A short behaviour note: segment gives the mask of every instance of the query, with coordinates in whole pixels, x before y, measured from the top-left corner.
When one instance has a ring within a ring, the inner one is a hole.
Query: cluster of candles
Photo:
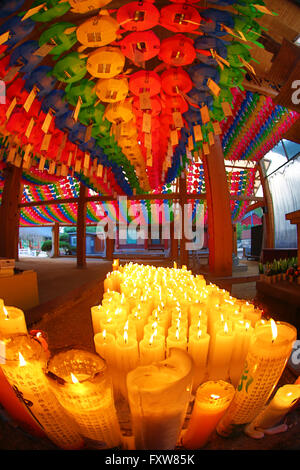
[[[121,267],[116,260],[104,283],[104,293],[101,305],[91,307],[95,352],[71,348],[51,356],[43,332],[28,333],[23,312],[19,308],[5,307],[0,298],[0,402],[10,410],[16,419],[28,425],[34,434],[48,437],[58,446],[65,449],[79,449],[86,445],[96,448],[126,447],[118,416],[119,397],[129,405],[135,449],[172,449],[179,444],[188,449],[203,448],[215,429],[222,436],[229,436],[236,425],[243,425],[245,433],[254,438],[259,438],[279,423],[282,432],[282,420],[300,397],[300,383],[288,384],[278,389],[272,399],[272,394],[282,374],[296,338],[296,329],[287,323],[264,319],[261,310],[246,302],[232,297],[229,293],[213,284],[207,284],[202,276],[195,276],[185,268],[163,268],[130,263]],[[192,402],[190,418],[184,429],[185,418]]]

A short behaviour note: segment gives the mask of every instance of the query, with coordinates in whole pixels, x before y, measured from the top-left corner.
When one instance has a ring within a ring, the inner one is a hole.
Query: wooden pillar
[[[54,225],[52,228],[52,247],[51,256],[52,258],[56,258],[59,257],[60,254],[59,249],[59,223],[57,222],[56,221]]]
[[[184,171],[184,173],[179,179],[180,207],[181,205],[181,227],[180,250],[180,264],[181,266],[186,265],[188,268],[188,252],[186,248],[186,242],[187,242],[184,229],[186,221],[185,220],[185,212],[184,208],[187,201],[186,175]]]
[[[2,196],[2,202],[0,208],[0,257],[3,257],[11,259],[16,259],[16,248],[18,244],[19,224],[20,213],[19,204],[21,201],[22,179],[22,169],[9,164],[8,163],[4,170],[4,186]]]
[[[263,248],[274,248],[275,244],[275,233],[274,216],[274,212],[272,198],[268,182],[263,170],[261,161],[258,165],[258,167],[265,203],[263,218],[264,236],[263,235],[264,244]]]
[[[86,208],[87,204],[85,200],[87,193],[87,187],[82,183],[80,183],[80,188],[78,205],[77,210],[77,268],[85,268],[86,266]]]
[[[297,211],[290,213],[286,214],[285,218],[290,221],[291,224],[293,224],[297,225],[297,249],[298,267],[300,263],[300,210],[297,210]]]
[[[174,222],[171,222],[170,225],[170,260],[175,261],[177,261],[178,255],[178,241],[179,240],[175,239],[175,231]]]
[[[233,224],[232,225],[232,229],[233,251],[234,255],[236,256],[238,255],[237,244],[237,227],[235,223]]]
[[[209,237],[208,241],[209,251],[209,271],[216,276],[232,276],[232,228],[229,191],[227,181],[222,145],[219,137],[215,135],[215,142],[210,148],[210,154],[203,157],[203,162],[207,197],[208,219],[208,233]]]
[[[114,239],[107,236],[106,241],[106,259],[111,261],[113,260],[114,244],[115,240]]]

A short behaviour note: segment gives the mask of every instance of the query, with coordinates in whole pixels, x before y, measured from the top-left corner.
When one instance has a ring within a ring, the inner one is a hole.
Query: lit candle
[[[47,372],[51,386],[58,400],[66,411],[76,422],[84,439],[92,446],[99,449],[117,447],[121,442],[121,435],[114,402],[111,380],[107,372],[105,362],[98,356],[90,352],[78,349],[72,349],[54,355],[49,362]]]
[[[105,329],[101,332],[97,333],[94,337],[95,351],[103,358],[104,358],[108,366],[109,367],[110,367],[114,364],[115,360],[114,352],[115,348],[115,337],[112,333],[107,333]]]
[[[77,426],[60,405],[50,388],[44,372],[47,364],[47,356],[41,344],[28,335],[15,335],[5,341],[5,349],[6,353],[5,360],[1,367],[8,381],[14,390],[18,398],[26,407],[28,411],[33,418],[42,428],[45,433],[54,444],[64,449],[78,449],[83,447],[83,441],[79,434]]]
[[[158,335],[156,331],[154,331],[149,338],[145,338],[139,343],[140,363],[142,365],[147,365],[152,363],[161,361],[165,359],[165,337],[161,335]]]
[[[175,334],[174,331],[169,333],[166,340],[167,352],[167,356],[169,356],[171,348],[178,348],[183,350],[187,350],[187,337],[184,331],[176,329]]]
[[[194,404],[187,430],[183,433],[182,442],[183,446],[187,449],[198,449],[204,446],[208,441],[215,428],[227,409],[234,395],[234,387],[230,384],[221,380],[217,381],[208,381],[199,386],[197,390]]]
[[[115,349],[115,365],[116,371],[119,375],[119,379],[118,386],[119,390],[125,398],[127,397],[126,380],[126,376],[129,371],[136,368],[139,362],[139,356],[138,343],[136,339],[132,337],[129,337],[127,332],[125,329],[123,337],[120,335],[116,338]]]
[[[212,340],[210,343],[208,365],[209,380],[217,380],[221,379],[226,381],[229,377],[229,369],[230,361],[234,345],[234,335],[232,331],[228,327],[227,323],[225,321],[223,328],[216,331],[214,341]]]
[[[256,322],[260,320],[262,316],[263,311],[255,307],[253,304],[248,304],[250,303],[246,302],[245,303],[241,305],[241,311],[243,314],[245,319],[246,319],[251,322],[251,327],[255,327]]]
[[[226,436],[230,435],[235,425],[247,424],[253,420],[263,408],[273,391],[284,369],[291,352],[293,344],[297,336],[297,331],[292,325],[282,322],[276,322],[272,321],[255,327],[251,340],[240,381],[234,398],[229,408],[219,424],[217,430],[220,435]]]
[[[4,300],[0,299],[0,335],[4,337],[5,336],[9,336],[13,334],[27,334],[27,328],[25,318],[23,311],[15,307],[5,306],[3,301]]]
[[[128,396],[131,415],[132,426],[136,450],[152,450],[150,449],[170,450],[175,448],[184,420],[190,399],[191,395],[192,373],[192,361],[189,355],[183,351],[177,349],[171,351],[169,358],[161,362],[154,363],[150,365],[138,367],[129,373],[127,377]]]
[[[234,387],[238,385],[241,375],[243,371],[244,364],[248,351],[252,334],[254,329],[250,326],[250,323],[244,320],[240,320],[234,323],[234,333],[235,337],[234,341],[234,345],[230,362],[229,373],[230,380]]]
[[[144,326],[144,338],[148,338],[156,331],[158,335],[163,336],[165,336],[165,331],[164,327],[159,325],[157,321],[152,321],[154,322],[148,323]]]
[[[265,408],[250,424],[245,427],[245,433],[249,436],[253,438],[259,439],[264,437],[264,434],[274,434],[277,432],[284,432],[289,428],[284,422],[281,426],[276,426],[286,415],[293,407],[300,397],[300,385],[288,384],[279,388],[271,401]]]
[[[119,269],[119,259],[114,259],[113,262],[113,266],[112,264],[113,268],[113,271],[115,271]]]
[[[193,390],[195,390],[203,381],[206,376],[207,372],[207,366],[208,354],[210,337],[205,331],[199,330],[197,332],[189,336],[188,347],[188,352],[191,356],[194,362],[194,371]]]

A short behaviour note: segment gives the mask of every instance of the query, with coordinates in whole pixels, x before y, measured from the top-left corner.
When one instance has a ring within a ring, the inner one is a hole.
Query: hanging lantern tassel
[[[39,90],[38,89],[35,85],[29,94],[23,105],[23,109],[24,108],[26,112],[30,112],[29,111],[36,97]]]

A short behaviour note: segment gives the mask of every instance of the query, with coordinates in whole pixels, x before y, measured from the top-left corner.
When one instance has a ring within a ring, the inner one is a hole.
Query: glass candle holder
[[[83,441],[79,433],[76,423],[68,416],[60,405],[50,387],[45,375],[45,371],[47,363],[47,355],[40,343],[28,335],[15,335],[5,341],[5,356],[2,362],[1,368],[11,386],[19,399],[26,407],[32,417],[39,425],[54,444],[63,449],[79,449],[83,447]]]
[[[7,337],[13,334],[27,334],[27,328],[24,313],[21,309],[14,307],[8,306],[3,309],[4,313],[0,315],[0,335],[3,337]]]
[[[182,442],[183,446],[187,449],[198,449],[202,447],[207,443],[217,424],[227,409],[234,395],[235,391],[233,386],[225,381],[220,380],[218,381],[209,381],[204,383],[198,387],[192,412],[188,427],[183,435]]]
[[[74,419],[78,426],[81,434],[88,445],[93,448],[111,448],[119,446],[121,442],[121,434],[114,403],[112,383],[110,377],[107,373],[105,361],[91,352],[80,349],[71,349],[54,355],[48,362],[47,373],[51,387],[60,403],[68,414]]]
[[[149,450],[153,449],[168,450],[174,449],[176,445],[184,420],[191,395],[192,375],[193,362],[189,355],[183,351],[174,348],[170,353],[170,357],[164,361],[151,364],[151,365],[138,367],[127,375],[127,383],[129,404],[130,408],[135,446],[136,450]]]
[[[229,408],[217,427],[217,432],[223,436],[228,436],[233,432],[235,427],[249,423],[260,413],[271,395],[284,369],[291,352],[293,343],[297,336],[297,331],[295,327],[285,322],[276,322],[272,321],[255,327],[250,343],[242,374],[239,383],[237,387],[235,396]]]

